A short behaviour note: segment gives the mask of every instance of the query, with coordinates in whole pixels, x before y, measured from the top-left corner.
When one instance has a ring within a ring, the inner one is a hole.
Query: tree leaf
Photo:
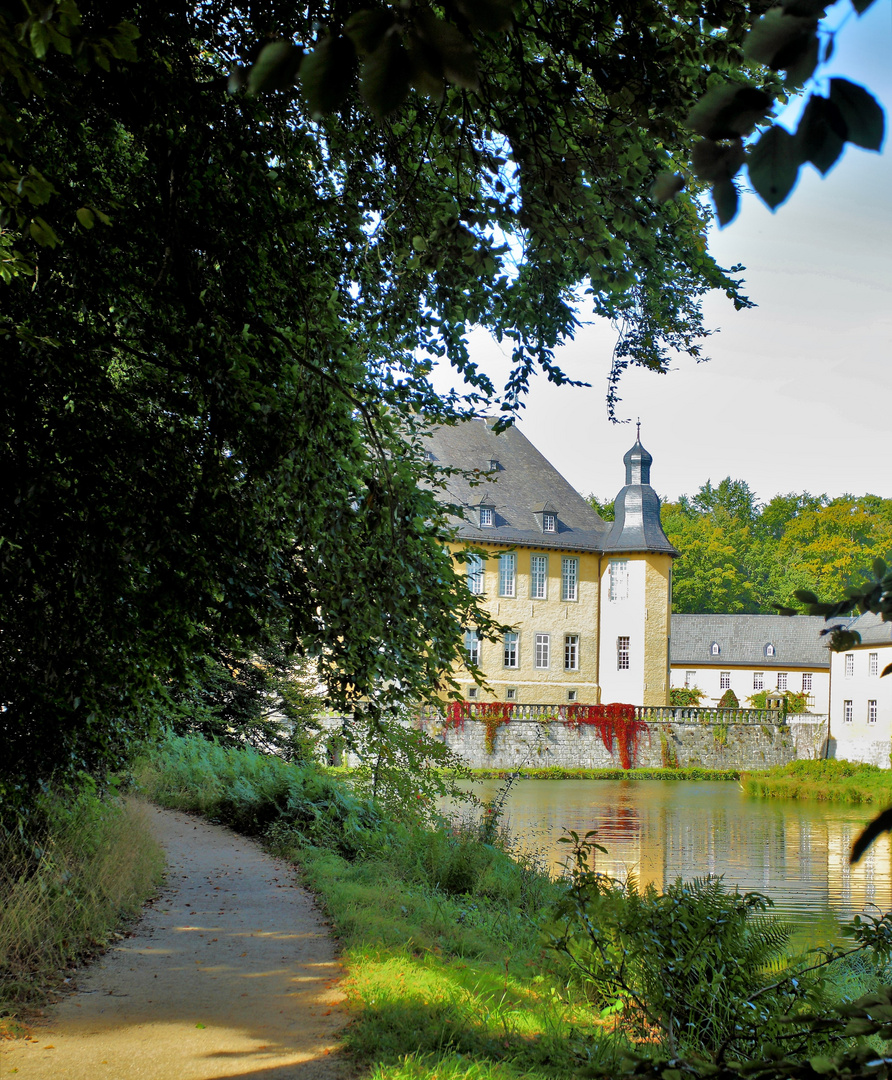
[[[884,677],[892,672],[892,662],[885,667],[881,673],[880,677]]]
[[[731,143],[720,144],[705,138],[695,145],[692,152],[692,165],[697,176],[701,179],[712,182],[732,179],[737,173],[745,160],[745,155],[742,140],[736,140]]]
[[[758,194],[770,208],[774,209],[786,199],[795,185],[798,176],[799,154],[795,138],[781,126],[774,125],[762,134],[748,155],[748,173],[750,181]]]
[[[359,54],[368,54],[375,51],[381,44],[385,34],[394,26],[395,19],[391,11],[363,9],[353,14],[344,25],[344,32],[353,42]]]
[[[859,16],[869,9],[874,0],[851,0],[854,9]]]
[[[412,69],[411,61],[398,35],[388,34],[377,49],[367,57],[363,65],[360,87],[363,96],[376,116],[382,117],[394,111],[404,100],[408,92]]]
[[[819,603],[818,597],[812,592],[808,590],[795,590],[794,593],[795,598],[801,602],[807,604],[815,604]]]
[[[713,184],[712,193],[717,218],[722,227],[729,223],[736,215],[738,209],[739,197],[737,189],[732,180],[726,179]]]
[[[423,9],[416,14],[416,28],[418,35],[436,56],[446,79],[456,85],[466,89],[476,90],[480,87],[473,44],[453,25],[435,16],[431,11]]]
[[[786,75],[785,83],[788,87],[801,86],[811,78],[819,62],[820,42],[817,33],[812,32],[806,39],[798,59],[792,59],[785,65]]]
[[[863,87],[840,78],[831,78],[830,83],[830,100],[836,107],[844,119],[848,131],[847,140],[866,149],[879,151],[883,145],[885,124],[883,110],[872,95]]]
[[[845,122],[838,108],[829,100],[818,95],[811,95],[800,119],[795,138],[798,148],[800,161],[813,163],[824,176],[837,161],[844,148],[847,130]]]
[[[76,216],[79,223],[86,229],[93,229],[95,222],[95,216],[89,207],[81,207],[76,212]]]
[[[766,92],[747,85],[728,83],[713,88],[706,93],[689,113],[686,122],[687,126],[698,133],[714,140],[734,139],[749,134],[759,120],[766,116],[773,103],[773,98]]]
[[[290,41],[285,39],[271,42],[264,47],[247,75],[247,93],[253,96],[263,92],[278,90],[293,85],[301,62],[303,50]]]
[[[887,565],[883,559],[879,557],[874,559],[872,568],[875,578],[879,581],[883,580],[887,572]]]
[[[356,60],[354,45],[348,37],[331,35],[318,42],[311,53],[305,56],[300,66],[299,79],[312,114],[317,117],[336,110],[345,99],[353,82]]]
[[[784,69],[799,62],[807,49],[817,26],[817,18],[790,14],[780,7],[773,7],[761,17],[745,38],[743,46],[744,56],[749,60],[766,65],[774,70]]]
[[[515,0],[457,0],[456,5],[471,25],[482,30],[494,32],[507,30],[513,22],[513,11],[515,4]]]
[[[651,195],[657,203],[662,204],[670,200],[684,188],[685,180],[681,175],[666,171],[660,173],[656,178],[651,189]]]

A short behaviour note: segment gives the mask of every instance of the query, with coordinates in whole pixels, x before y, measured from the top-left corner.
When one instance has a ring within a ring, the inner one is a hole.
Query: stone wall
[[[717,710],[678,710],[676,720],[644,721],[646,728],[639,736],[634,764],[639,767],[694,766],[722,769],[763,769],[796,759],[821,757],[825,750],[827,717],[807,714],[788,717],[788,723],[773,717],[769,722],[710,720]],[[513,719],[495,732],[492,754],[486,751],[486,723],[477,719],[466,719],[460,728],[445,725],[443,716],[433,710],[425,710],[427,715],[418,722],[427,733],[444,741],[473,768],[509,769],[558,767],[571,768],[614,768],[620,765],[618,749],[615,744],[611,755],[596,728],[581,724],[578,730],[557,720]],[[332,717],[325,725],[333,730],[340,729],[341,720]],[[343,764],[356,764],[348,758]]]

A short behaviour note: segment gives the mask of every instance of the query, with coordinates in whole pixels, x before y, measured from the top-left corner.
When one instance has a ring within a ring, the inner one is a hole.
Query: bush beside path
[[[209,1080],[217,1077],[262,1077],[269,1080],[341,1080],[351,1069],[338,1052],[337,1033],[346,1021],[339,984],[343,973],[327,926],[308,892],[297,884],[292,865],[264,853],[257,844],[226,829],[179,812],[150,807],[149,818],[168,856],[168,876],[162,894],[150,904],[134,932],[78,977],[77,991],[60,1002],[28,1039],[5,1044],[1,1072],[18,1080],[94,1080],[97,1076],[137,1078],[141,1080]]]

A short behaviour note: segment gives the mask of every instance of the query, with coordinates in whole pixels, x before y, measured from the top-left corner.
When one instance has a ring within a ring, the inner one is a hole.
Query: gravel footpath
[[[149,904],[137,928],[77,978],[77,990],[50,1010],[28,1038],[3,1045],[0,1076],[26,1080],[209,1080],[227,1077],[261,1080],[343,1080],[354,1072],[337,1050],[336,1034],[346,1021],[338,984],[343,974],[327,926],[308,892],[298,885],[290,864],[265,854],[258,845],[228,830],[181,813],[147,807],[148,818],[167,854],[168,874],[162,894]]]

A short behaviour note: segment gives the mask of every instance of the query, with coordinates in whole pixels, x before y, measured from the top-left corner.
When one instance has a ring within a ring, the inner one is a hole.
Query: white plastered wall
[[[690,684],[706,692],[702,705],[712,708],[726,691],[720,685],[721,671],[730,672],[730,687],[737,696],[741,707],[749,707],[748,698],[755,693],[753,676],[756,671],[763,671],[763,689],[770,692],[776,690],[778,671],[770,668],[757,668],[753,666],[683,665],[673,663],[671,667],[671,684],[672,688],[685,686],[687,672],[694,671],[694,676]],[[826,669],[813,669],[798,667],[781,668],[787,675],[787,689],[798,694],[803,688],[803,672],[811,673],[812,679],[811,695],[815,703],[809,706],[809,712],[825,715],[829,712],[830,674]]]
[[[831,731],[831,756],[841,759],[871,763],[889,769],[892,746],[892,675],[881,678],[880,674],[888,664],[892,663],[892,645],[862,645],[849,651],[853,658],[853,674],[846,676],[846,653],[831,653],[831,694],[830,709]],[[871,700],[877,701],[877,723],[868,723],[868,707]],[[877,675],[870,675],[870,653],[877,653]],[[852,701],[852,721],[845,721],[846,701]]]
[[[604,557],[602,565],[601,592],[600,661],[601,703],[619,702],[640,705],[644,699],[645,644],[646,566],[644,558],[618,555],[617,559],[626,559],[628,563],[628,593],[625,599],[610,600],[610,558]],[[624,635],[630,639],[630,667],[626,670],[617,670],[617,639]]]

